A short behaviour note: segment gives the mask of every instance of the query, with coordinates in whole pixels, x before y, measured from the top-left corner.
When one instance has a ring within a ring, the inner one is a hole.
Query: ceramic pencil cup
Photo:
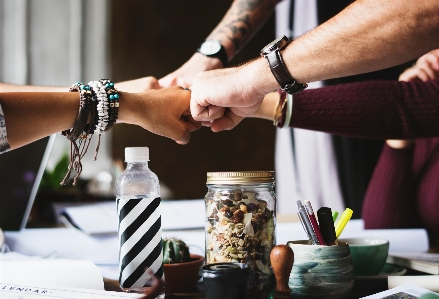
[[[303,240],[299,241],[291,241],[286,244],[294,251],[294,264],[289,279],[289,284],[293,298],[320,298],[331,299],[346,298],[351,291],[354,285],[354,274],[352,261],[349,246],[345,243],[333,246],[307,245],[307,241]]]

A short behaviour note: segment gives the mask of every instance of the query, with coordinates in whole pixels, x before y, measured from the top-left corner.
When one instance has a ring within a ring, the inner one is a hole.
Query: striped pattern
[[[6,151],[10,150],[10,148],[7,137],[6,126],[4,114],[2,108],[0,104],[0,153],[6,152]]]
[[[119,269],[120,273],[119,280],[121,287],[125,288],[138,289],[147,285],[150,275],[144,271],[148,268],[159,278],[163,278],[163,266],[161,221],[160,204],[161,200],[159,197],[154,199],[147,198],[137,199],[117,199],[117,206],[119,225],[118,229],[120,246],[119,255]]]

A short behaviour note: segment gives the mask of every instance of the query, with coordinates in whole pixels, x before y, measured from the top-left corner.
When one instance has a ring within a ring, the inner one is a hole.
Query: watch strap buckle
[[[281,89],[286,92],[290,94],[294,94],[298,93],[302,91],[308,87],[308,84],[303,84],[297,83],[294,79],[293,83],[287,84],[284,85]]]

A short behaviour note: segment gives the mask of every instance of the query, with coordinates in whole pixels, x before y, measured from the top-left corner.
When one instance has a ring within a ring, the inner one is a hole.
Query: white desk
[[[98,236],[89,236],[76,229],[70,228],[55,228],[53,229],[27,229],[17,232],[5,232],[6,244],[14,251],[27,255],[49,256],[56,253],[57,257],[66,258],[77,258],[90,259],[96,264],[118,264],[118,239],[117,235]],[[381,230],[364,230],[362,220],[351,220],[342,233],[341,238],[354,238],[358,237],[367,238],[383,238],[390,241],[390,252],[403,251],[426,252],[429,247],[427,234],[424,229],[403,229]],[[188,244],[192,252],[203,255],[205,246],[204,229],[191,230],[163,231],[163,237],[176,237],[181,239]],[[277,244],[284,244],[289,241],[294,240],[306,239],[306,236],[299,222],[281,222],[276,225],[277,239]]]

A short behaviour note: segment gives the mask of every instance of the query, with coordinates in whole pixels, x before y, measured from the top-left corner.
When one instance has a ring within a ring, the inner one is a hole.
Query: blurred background
[[[189,59],[229,8],[232,0],[213,1],[201,0],[129,0],[123,1],[91,0],[0,0],[0,81],[8,83],[57,86],[69,86],[77,81],[86,82],[103,78],[109,78],[116,82],[147,76],[162,77],[176,69]],[[93,143],[84,159],[81,186],[59,188],[57,182],[64,173],[69,143],[63,136],[58,136],[32,214],[35,219],[47,217],[45,210],[53,201],[80,202],[114,198],[112,187],[115,179],[123,168],[124,148],[132,146],[148,146],[150,150],[150,167],[159,177],[162,187],[162,199],[182,199],[203,198],[206,192],[206,171],[274,170],[275,127],[268,121],[247,119],[232,131],[213,133],[205,127],[193,133],[190,144],[182,146],[169,139],[155,135],[133,125],[117,125],[108,133],[104,133],[97,162],[92,161],[94,150]],[[256,36],[232,62],[230,66],[236,65],[258,56],[261,48],[275,38],[274,15]]]

